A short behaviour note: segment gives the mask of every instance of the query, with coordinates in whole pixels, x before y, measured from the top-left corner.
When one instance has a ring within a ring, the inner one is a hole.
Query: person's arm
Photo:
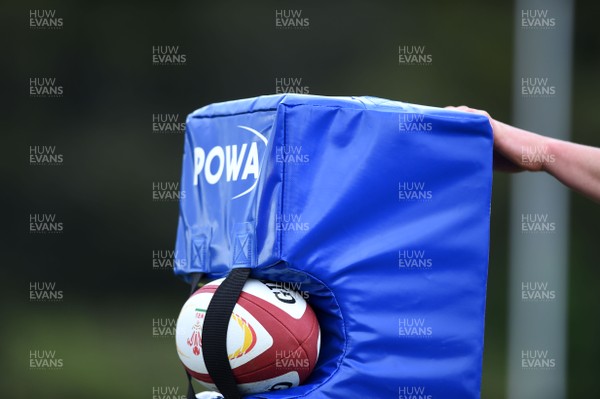
[[[549,139],[550,152],[556,155],[556,162],[544,164],[544,170],[555,177],[564,184],[575,190],[580,192],[596,201],[600,202],[600,149],[564,141],[553,139]]]
[[[595,200],[600,202],[600,149],[542,136],[507,124],[493,119],[487,112],[470,108],[465,106],[451,108],[467,112],[482,114],[488,117],[492,126],[494,135],[494,169],[513,172],[524,171],[544,171],[549,173],[567,186]]]

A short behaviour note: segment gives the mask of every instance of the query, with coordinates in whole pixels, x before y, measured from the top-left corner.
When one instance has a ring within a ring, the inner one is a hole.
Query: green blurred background
[[[369,2],[365,1],[165,2],[132,2],[22,1],[10,0],[1,4],[2,48],[2,210],[2,304],[0,312],[0,396],[7,398],[150,398],[154,388],[177,387],[179,396],[185,394],[185,377],[177,357],[172,336],[154,336],[151,324],[176,317],[189,289],[169,271],[152,269],[153,251],[173,249],[178,211],[177,202],[153,202],[152,182],[179,180],[183,135],[152,133],[152,113],[186,114],[208,103],[275,92],[275,78],[300,77],[311,93],[331,95],[370,95],[435,106],[466,104],[487,110],[499,120],[511,121],[513,3],[505,1],[417,1]],[[570,398],[599,397],[600,275],[600,207],[588,199],[572,193],[570,234],[569,333],[568,389]],[[509,175],[494,174],[486,334],[482,398],[506,398],[506,363]],[[598,2],[582,1],[576,4],[574,60],[572,141],[600,147],[599,91],[600,87],[600,8]],[[65,88],[62,98],[30,98],[28,85],[30,77],[54,77]],[[55,213],[64,224],[63,234],[29,234],[29,213]],[[300,9],[311,22],[308,30],[276,30],[274,22],[275,9]],[[398,45],[424,45],[434,59],[429,66],[398,66]],[[29,146],[53,145],[65,157],[62,166],[29,166]],[[188,59],[183,66],[153,66],[152,46],[177,44]],[[29,302],[29,283],[38,281],[54,282],[65,293],[62,302]],[[30,9],[51,9],[65,21],[60,30],[30,30]],[[65,365],[59,370],[32,370],[29,366],[29,351],[54,349]]]

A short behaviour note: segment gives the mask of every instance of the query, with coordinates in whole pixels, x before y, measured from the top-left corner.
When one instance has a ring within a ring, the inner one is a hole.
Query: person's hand
[[[465,106],[447,108],[465,112],[479,114],[488,117],[493,130],[494,140],[494,169],[507,172],[533,171],[531,172],[544,171],[550,174],[567,186],[588,196],[600,203],[600,148],[592,147],[547,137],[523,130],[493,119],[487,112]]]
[[[456,107],[450,106],[445,108],[483,115],[488,117],[493,130],[494,140],[494,152],[493,157],[494,169],[505,172],[538,171],[544,170],[544,159],[552,159],[551,154],[543,153],[548,150],[548,138],[508,125],[494,119],[485,111],[472,108],[463,105]]]

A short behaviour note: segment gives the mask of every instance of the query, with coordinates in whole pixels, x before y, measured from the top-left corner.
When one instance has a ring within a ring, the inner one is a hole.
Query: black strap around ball
[[[216,290],[208,306],[203,324],[202,337],[202,348],[204,361],[208,372],[217,388],[225,399],[241,399],[242,397],[229,362],[226,343],[228,326],[233,311],[244,285],[250,274],[251,268],[242,267],[232,269],[228,276]]]

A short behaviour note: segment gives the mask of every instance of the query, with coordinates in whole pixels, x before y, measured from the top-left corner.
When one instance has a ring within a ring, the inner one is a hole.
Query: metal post
[[[569,216],[568,211],[569,201],[567,189],[549,175],[525,172],[511,177],[510,243],[508,389],[508,399],[561,399],[566,397],[566,356]],[[569,139],[570,116],[573,0],[517,0],[515,10],[515,42],[513,104],[513,125],[548,136],[563,139]],[[545,148],[522,148],[523,155],[544,157],[548,162],[552,162],[553,156]]]

